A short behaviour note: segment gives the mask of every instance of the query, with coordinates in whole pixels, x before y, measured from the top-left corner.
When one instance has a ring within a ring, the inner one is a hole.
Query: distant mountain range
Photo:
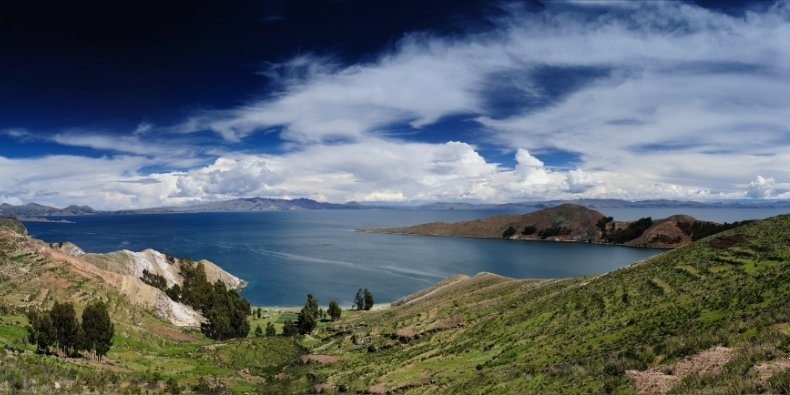
[[[344,204],[321,202],[310,199],[278,199],[254,197],[181,206],[109,211],[94,210],[92,207],[72,205],[64,208],[59,208],[32,203],[21,205],[0,204],[0,216],[12,216],[24,219],[57,216],[91,215],[98,214],[155,214],[209,212],[246,212],[269,211],[304,210],[369,209],[446,209],[451,210],[488,209],[514,210],[553,207],[568,203],[580,205],[590,208],[621,208],[625,207],[638,208],[656,207],[683,208],[790,208],[790,201],[755,201],[705,202],[667,200],[651,200],[631,201],[616,199],[594,199],[556,200],[495,204],[483,204],[452,202],[441,202],[413,205],[394,205],[380,204],[372,205],[349,202]]]

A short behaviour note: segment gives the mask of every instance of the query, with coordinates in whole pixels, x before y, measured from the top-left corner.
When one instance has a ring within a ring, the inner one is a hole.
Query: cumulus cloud
[[[747,192],[747,196],[753,198],[766,198],[771,197],[774,189],[775,184],[775,180],[772,178],[765,178],[761,176],[757,176],[755,180],[750,183]]]
[[[190,171],[148,173],[139,170],[168,155],[167,148],[156,149],[142,142],[158,128],[142,122],[133,135],[120,142],[97,135],[63,133],[54,137],[62,144],[119,150],[130,155],[113,159],[67,159],[85,166],[104,166],[96,181],[64,174],[62,179],[97,193],[90,196],[106,205],[133,206],[167,204],[255,195],[365,201],[454,200],[505,201],[578,197],[695,199],[758,198],[788,198],[790,178],[790,75],[790,2],[781,0],[768,9],[731,16],[680,2],[610,2],[547,3],[547,10],[535,15],[507,5],[508,16],[491,21],[495,28],[486,32],[442,38],[428,33],[409,34],[390,50],[369,62],[342,65],[325,56],[303,55],[265,71],[279,91],[238,108],[197,113],[169,130],[183,133],[210,130],[243,147],[245,138],[255,133],[276,133],[284,144],[284,153],[257,155],[217,151],[211,164],[190,164]],[[470,120],[477,134],[462,130],[467,141],[424,143],[391,132],[393,124],[417,134],[433,134],[433,124],[459,114]],[[60,190],[43,184],[56,178],[26,179],[23,191],[8,181],[0,182],[0,199],[24,199],[41,190]],[[547,150],[576,153],[579,161],[559,167],[548,166],[536,154]],[[486,159],[478,147],[485,144],[514,154],[514,165],[505,166]],[[117,180],[154,179],[155,183],[118,183]],[[51,160],[41,159],[26,166],[54,166]],[[18,160],[5,159],[0,164],[6,166],[16,168]],[[187,147],[176,157],[192,159]],[[81,195],[73,190],[60,200]]]
[[[790,84],[790,49],[783,40],[790,34],[790,2],[781,1],[764,11],[732,16],[678,2],[644,2],[624,10],[619,4],[595,3],[603,12],[594,17],[566,6],[531,15],[512,5],[509,17],[493,21],[500,27],[488,32],[450,38],[421,34],[409,34],[392,50],[371,62],[342,67],[324,58],[301,57],[279,67],[279,74],[271,74],[283,88],[278,94],[236,109],[196,115],[182,125],[186,129],[211,129],[234,141],[260,130],[282,126],[281,138],[296,144],[319,144],[340,139],[354,142],[385,133],[388,124],[407,123],[430,134],[430,124],[453,114],[473,114],[489,133],[484,137],[511,149],[557,149],[581,153],[580,169],[568,174],[568,192],[581,193],[593,190],[603,181],[594,174],[610,172],[641,183],[666,185],[665,191],[709,191],[715,195],[732,191],[748,175],[771,170],[780,179],[790,179],[790,167],[785,166],[790,144],[790,89],[776,89]],[[519,160],[520,171],[534,182],[555,183],[539,167]],[[503,114],[499,100],[510,99],[508,111]],[[622,186],[630,195],[640,192]],[[576,4],[584,9],[589,3]]]

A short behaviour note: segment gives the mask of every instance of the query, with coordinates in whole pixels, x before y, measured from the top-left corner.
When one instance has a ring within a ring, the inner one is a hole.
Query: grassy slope
[[[254,390],[279,371],[281,365],[289,363],[303,353],[301,347],[290,338],[254,338],[218,343],[206,338],[197,330],[184,331],[158,319],[149,312],[127,302],[123,295],[70,271],[68,266],[36,251],[45,245],[40,241],[6,232],[0,235],[0,343],[5,345],[0,351],[0,393],[16,390],[26,393],[50,393],[57,381],[67,392],[82,392],[87,389],[95,388],[111,393],[151,390],[162,391],[166,379],[173,377],[183,385],[194,385],[202,377],[220,377],[223,382],[237,392]],[[33,354],[34,348],[25,341],[27,321],[22,311],[27,308],[47,308],[55,301],[73,300],[79,315],[87,303],[95,299],[107,300],[115,327],[114,344],[105,362],[99,363],[81,359],[61,359]],[[4,230],[20,231],[13,223],[0,224],[0,234]],[[280,320],[278,312],[271,312],[273,321]]]
[[[340,356],[341,362],[319,366],[291,367],[277,391],[305,392],[311,385],[324,383],[356,390],[398,388],[411,393],[516,393],[635,392],[634,382],[623,373],[628,369],[641,369],[678,360],[719,344],[739,350],[721,373],[709,378],[686,377],[674,390],[682,393],[707,388],[737,392],[780,391],[760,382],[750,369],[757,363],[790,353],[790,216],[785,215],[741,227],[600,277],[542,281],[512,280],[486,274],[439,290],[413,302],[381,312],[355,313],[341,320],[311,352]],[[461,321],[464,327],[451,328]],[[410,339],[414,333],[423,335]]]
[[[632,380],[623,374],[626,369],[641,369],[680,359],[718,344],[738,348],[734,358],[718,376],[686,379],[674,389],[679,392],[692,392],[703,388],[745,392],[780,391],[759,381],[750,368],[758,363],[790,353],[790,216],[781,216],[732,230],[603,276],[553,280],[514,280],[490,274],[456,278],[389,309],[376,312],[344,312],[344,318],[330,327],[322,325],[314,336],[299,341],[313,353],[339,356],[341,361],[324,365],[291,363],[303,350],[287,338],[255,338],[216,344],[192,331],[190,339],[178,340],[184,334],[127,302],[114,292],[91,284],[34,252],[37,244],[29,239],[0,238],[0,267],[25,269],[29,274],[23,280],[0,276],[0,302],[7,307],[50,302],[55,298],[73,298],[80,307],[93,297],[109,298],[118,334],[108,365],[34,355],[23,341],[25,317],[11,310],[0,316],[0,340],[10,348],[26,349],[26,353],[0,351],[0,393],[16,387],[26,392],[47,393],[55,380],[73,392],[97,387],[109,392],[148,390],[162,391],[164,378],[177,377],[182,384],[194,384],[202,376],[219,376],[237,392],[306,393],[313,385],[326,383],[353,391],[398,389],[411,393],[560,393],[595,392],[634,393]],[[52,287],[44,296],[38,279],[50,276],[67,281],[66,288]],[[286,318],[273,310],[265,311],[276,323]]]

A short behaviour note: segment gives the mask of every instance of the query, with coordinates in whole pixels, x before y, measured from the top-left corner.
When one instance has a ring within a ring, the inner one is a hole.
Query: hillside
[[[66,392],[165,392],[170,379],[192,392],[273,393],[299,393],[319,392],[432,394],[437,393],[788,393],[790,382],[790,214],[744,225],[604,275],[550,280],[519,280],[488,273],[455,276],[395,302],[388,308],[370,312],[344,311],[340,321],[320,324],[312,336],[290,338],[279,336],[212,342],[196,331],[180,329],[156,317],[150,310],[129,302],[127,297],[64,257],[76,258],[19,232],[19,223],[0,221],[0,341],[6,344],[0,355],[0,392],[50,393],[56,384]],[[32,354],[34,347],[24,342],[26,320],[20,308],[46,305],[57,299],[74,300],[80,307],[97,298],[108,301],[117,332],[108,359],[102,362],[75,359],[65,360]],[[263,320],[250,318],[254,324],[276,319],[278,329],[290,313],[267,309]],[[72,245],[55,246],[72,254],[81,254]]]
[[[575,204],[562,204],[521,215],[498,215],[472,220],[453,223],[437,222],[405,227],[385,228],[365,228],[359,230],[368,232],[434,236],[444,236],[482,238],[503,238],[515,240],[537,240],[611,243],[642,247],[674,248],[689,244],[693,240],[697,238],[692,229],[706,229],[706,234],[726,229],[729,225],[721,225],[706,221],[700,221],[685,215],[676,215],[663,219],[651,220],[643,225],[638,221],[614,221],[611,217],[607,218],[600,212]]]
[[[671,390],[677,393],[787,393],[790,387],[790,308],[790,214],[745,225],[601,276],[550,280],[517,280],[486,273],[472,277],[458,276],[397,302],[389,310],[353,315],[330,327],[310,350],[331,363],[289,367],[278,391],[299,393],[319,388],[353,392],[426,394],[439,393],[661,393]]]

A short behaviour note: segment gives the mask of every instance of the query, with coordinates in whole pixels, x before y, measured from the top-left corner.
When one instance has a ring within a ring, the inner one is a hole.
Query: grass
[[[602,276],[546,280],[514,280],[489,273],[439,286],[421,294],[429,295],[382,311],[344,311],[340,322],[322,322],[312,336],[291,339],[280,336],[256,337],[217,343],[192,330],[190,341],[167,336],[167,325],[104,288],[96,287],[70,272],[61,272],[56,262],[42,261],[33,253],[35,246],[16,239],[0,239],[0,260],[33,274],[49,271],[69,284],[42,297],[34,276],[26,284],[8,276],[0,280],[0,295],[7,306],[16,307],[31,303],[45,304],[70,295],[81,304],[92,295],[110,300],[117,335],[108,366],[82,361],[67,361],[32,354],[20,340],[24,318],[12,308],[0,316],[0,341],[15,342],[23,352],[7,352],[1,357],[0,392],[46,392],[54,379],[64,383],[66,389],[99,388],[107,392],[150,392],[171,378],[190,388],[206,377],[219,377],[231,392],[306,393],[319,383],[352,392],[365,392],[375,385],[410,394],[457,393],[636,393],[634,383],[624,372],[631,369],[641,370],[677,361],[717,345],[735,348],[735,355],[718,374],[686,377],[672,390],[676,393],[723,393],[782,392],[789,388],[787,371],[764,381],[754,373],[754,366],[789,355],[790,342],[790,216],[781,216],[739,227]],[[265,308],[262,318],[250,317],[251,329],[272,322],[280,332],[285,319],[295,319],[295,310]],[[303,353],[326,354],[340,358],[335,363],[302,365],[294,362]]]

